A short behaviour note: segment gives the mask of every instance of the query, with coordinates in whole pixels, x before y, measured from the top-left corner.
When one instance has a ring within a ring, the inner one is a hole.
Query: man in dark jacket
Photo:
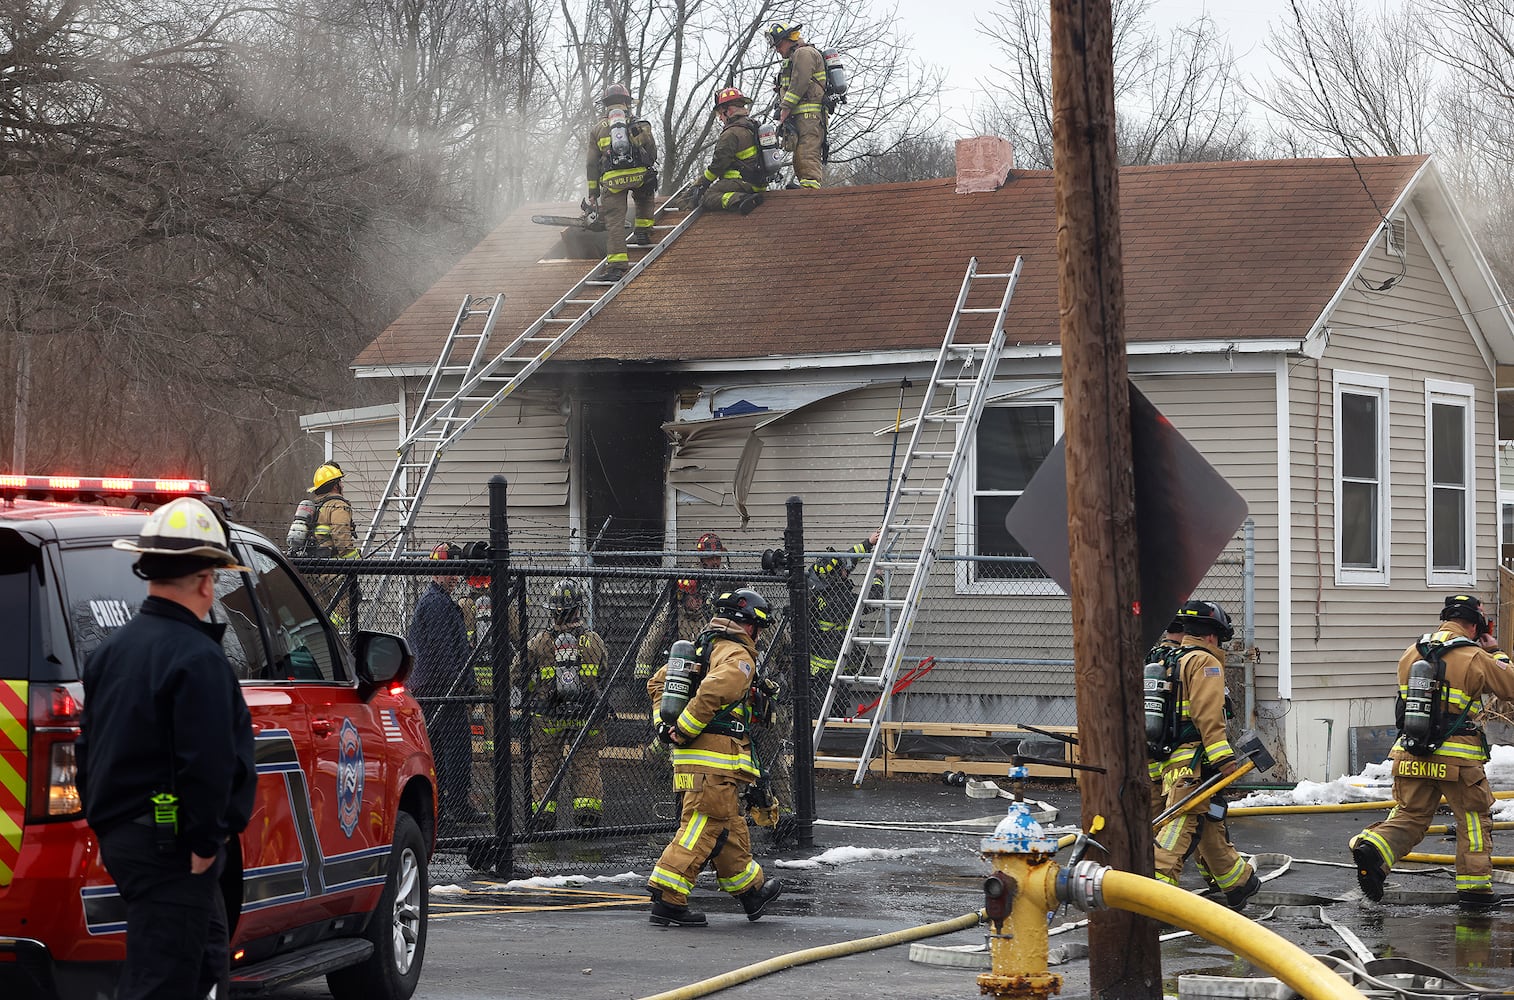
[[[476,695],[477,685],[471,666],[472,657],[463,610],[451,596],[459,578],[454,575],[436,575],[418,601],[407,637],[415,658],[411,683],[416,695],[423,702],[437,772],[440,806],[443,818],[458,823],[480,823],[488,817],[474,809],[469,800],[472,760],[468,703],[429,700]],[[431,555],[432,560],[460,559],[461,549],[446,543],[436,546]]]
[[[214,986],[218,997],[229,996],[228,924],[219,881],[227,839],[245,829],[253,810],[256,776],[250,715],[233,670],[220,644],[226,625],[205,622],[214,604],[216,569],[242,571],[229,550],[224,529],[209,507],[195,498],[179,498],[156,510],[145,522],[137,542],[118,540],[115,547],[139,554],[134,570],[148,581],[148,595],[137,616],[103,642],[85,663],[82,733],[77,745],[78,779],[86,819],[99,837],[102,860],[116,883],[126,907],[127,953],[116,996],[122,1000],[200,1000]]]

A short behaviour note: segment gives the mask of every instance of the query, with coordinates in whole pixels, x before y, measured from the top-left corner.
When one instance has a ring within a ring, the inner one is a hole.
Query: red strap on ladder
[[[929,673],[934,667],[936,657],[928,656],[900,677],[891,688],[890,696],[895,695],[906,688],[915,681]],[[857,706],[855,716],[860,716],[879,705],[882,700],[882,695],[867,704]]]

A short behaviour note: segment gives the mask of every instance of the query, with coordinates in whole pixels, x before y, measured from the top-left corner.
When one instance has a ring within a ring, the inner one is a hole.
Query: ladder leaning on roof
[[[856,764],[854,783],[861,784],[869,768],[904,654],[952,502],[955,481],[975,434],[1005,341],[1004,322],[1023,264],[1018,256],[1009,273],[979,273],[977,257],[971,258],[902,462],[863,579],[865,588],[854,608],[823,703],[817,713],[813,741],[816,763]],[[851,686],[877,688],[878,697],[861,752],[855,757],[821,755],[820,746],[830,724],[853,720],[844,713],[832,715],[832,709]],[[882,667],[876,674],[845,673],[853,650],[882,652]],[[975,282],[1004,283],[997,307],[967,306]],[[943,433],[956,424],[955,443],[950,451],[927,446],[923,439],[927,425]],[[989,332],[965,333],[960,329],[964,317],[992,316]],[[936,485],[912,482],[912,471],[918,462],[926,466],[916,478],[922,479],[944,459],[945,466]],[[912,524],[914,511],[905,507],[934,498],[928,522]],[[903,598],[894,599],[894,571],[908,571]],[[873,582],[885,573],[888,581],[881,596],[874,596]],[[953,406],[952,393],[970,390],[966,404]],[[953,362],[959,362],[964,375],[947,373]],[[868,614],[876,609],[888,613],[875,618]],[[976,366],[976,375],[964,374]]]
[[[372,556],[375,546],[388,549],[391,556],[399,556],[409,545],[422,504],[444,454],[458,439],[516,390],[631,281],[690,226],[701,210],[697,204],[675,225],[656,224],[679,209],[670,207],[686,192],[682,188],[655,211],[654,229],[666,231],[659,241],[647,247],[633,247],[647,252],[617,282],[596,278],[605,262],[597,265],[494,357],[486,361],[487,348],[503,296],[466,296],[430,375],[404,439],[397,449],[398,458],[362,542],[361,553]],[[452,359],[454,348],[471,340],[474,344],[467,364],[455,364]],[[438,390],[443,381],[451,377],[461,378],[458,388],[448,397]],[[480,316],[485,317],[479,333],[464,333],[466,324]],[[398,526],[383,534],[389,517],[398,516]]]

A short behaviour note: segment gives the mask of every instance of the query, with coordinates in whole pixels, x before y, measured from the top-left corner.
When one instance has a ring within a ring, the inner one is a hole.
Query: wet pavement
[[[1006,801],[967,798],[962,789],[923,779],[870,783],[861,790],[829,777],[818,791],[820,816],[815,848],[763,855],[759,836],[759,859],[770,876],[782,879],[787,890],[760,922],[748,923],[735,901],[712,889],[707,873],[693,902],[709,914],[709,928],[661,929],[646,921],[645,860],[617,868],[612,846],[583,855],[601,879],[555,890],[506,890],[502,880],[472,879],[444,855],[433,868],[432,921],[419,1000],[471,1000],[475,998],[642,998],[799,950],[881,934],[960,916],[982,906],[981,880],[988,867],[978,852],[981,838],[1003,814]],[[1411,958],[1490,990],[1514,990],[1514,914],[1463,915],[1453,903],[1454,876],[1448,868],[1416,873],[1394,872],[1383,904],[1362,901],[1344,844],[1354,832],[1383,814],[1379,811],[1235,818],[1231,837],[1242,851],[1291,858],[1250,904],[1246,914],[1314,955],[1335,951],[1351,958],[1352,936],[1373,956]],[[879,996],[929,1000],[976,997],[978,970],[910,961],[911,945],[905,944],[785,970],[720,992],[732,1000],[783,995],[818,1000]],[[1179,973],[1245,977],[1266,974],[1195,935],[1162,942],[1166,993],[1174,994]],[[1068,785],[1027,793],[1060,808],[1056,828],[1079,823],[1077,790]],[[1064,977],[1063,997],[1088,995],[1088,959],[1075,957],[1051,969]],[[983,927],[926,940],[924,946],[970,948],[983,943]],[[1053,950],[1080,955],[1086,932],[1078,929],[1052,936]],[[277,994],[290,1000],[326,995],[322,984],[310,983]],[[1454,843],[1432,835],[1419,850],[1452,854]],[[1514,836],[1497,834],[1494,853],[1514,853]],[[1053,928],[1084,916],[1065,907],[1054,919]],[[1265,858],[1264,875],[1283,866],[1283,857]],[[645,859],[649,844],[619,847]],[[1201,887],[1190,863],[1184,887]],[[617,881],[605,873],[634,872],[639,876]]]

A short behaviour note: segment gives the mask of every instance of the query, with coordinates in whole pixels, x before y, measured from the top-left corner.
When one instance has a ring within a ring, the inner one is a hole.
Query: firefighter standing
[[[825,100],[827,75],[824,59],[817,47],[802,41],[800,34],[801,25],[777,22],[770,25],[765,34],[771,46],[784,59],[775,87],[779,97],[779,125],[790,125],[796,132],[793,166],[796,181],[801,188],[819,188],[822,184],[826,126]]]
[[[450,699],[477,696],[478,690],[471,666],[472,654],[463,610],[452,597],[459,578],[453,574],[440,574],[434,576],[415,607],[407,639],[414,653],[415,661],[410,683],[416,696],[424,701],[426,720],[436,766],[439,798],[442,818],[457,823],[482,823],[489,818],[471,805],[470,796],[472,780],[471,705]],[[444,543],[434,547],[430,559],[440,561],[460,558],[460,548]]]
[[[670,600],[660,609],[639,650],[635,670],[635,677],[644,682],[650,678],[660,663],[665,662],[665,654],[669,645],[676,640],[694,640],[703,629],[707,621],[704,598],[696,581],[691,579],[679,579]]]
[[[358,556],[352,507],[343,494],[342,485],[344,474],[337,462],[329,462],[320,466],[312,476],[312,487],[306,492],[311,495],[300,503],[286,539],[286,549],[290,554],[322,558],[354,558]]]
[[[1479,598],[1466,594],[1447,597],[1440,613],[1441,626],[1408,647],[1399,661],[1397,675],[1401,735],[1391,752],[1394,806],[1387,819],[1370,826],[1351,839],[1349,845],[1362,890],[1369,900],[1381,900],[1387,875],[1393,864],[1422,839],[1442,796],[1455,815],[1457,900],[1464,909],[1479,911],[1498,907],[1504,898],[1493,892],[1491,873],[1491,810],[1494,800],[1483,768],[1490,751],[1479,720],[1485,694],[1514,699],[1514,669],[1499,652]]]
[[[777,879],[767,879],[751,855],[749,828],[740,808],[743,790],[760,776],[750,742],[752,711],[750,698],[756,659],[755,639],[770,618],[767,601],[752,589],[739,589],[717,597],[708,635],[708,666],[674,725],[659,723],[659,738],[671,745],[675,791],[681,794],[680,828],[663,851],[648,881],[652,900],[649,922],[661,926],[707,926],[705,914],[688,909],[688,898],[705,863],[712,863],[721,889],[737,897],[750,921],[759,919],[770,902],[781,894],[783,888]],[[665,666],[647,684],[654,707],[661,704],[667,673]]]
[[[812,636],[810,671],[813,681],[819,685],[828,685],[837,665],[838,656],[858,600],[859,595],[850,580],[850,574],[861,557],[871,552],[881,535],[876,530],[868,539],[851,546],[847,554],[831,556],[818,560],[809,570]],[[881,587],[881,581],[874,580],[872,587]]]
[[[635,204],[634,233],[630,241],[643,246],[649,245],[654,221],[654,198],[658,181],[655,168],[658,152],[649,121],[630,118],[631,93],[623,84],[613,84],[607,87],[601,99],[603,113],[592,131],[588,142],[586,164],[589,207],[600,212],[606,227],[607,243],[606,269],[601,273],[604,280],[617,281],[625,275],[629,262],[626,234],[628,198]]]
[[[1190,599],[1179,609],[1175,621],[1183,624],[1182,644],[1171,711],[1176,713],[1177,746],[1161,760],[1159,768],[1167,807],[1177,803],[1214,774],[1230,775],[1240,763],[1227,737],[1224,705],[1226,696],[1222,644],[1234,637],[1228,616],[1217,603]],[[1242,859],[1229,840],[1223,819],[1224,802],[1218,794],[1210,800],[1208,812],[1184,812],[1175,815],[1155,832],[1155,871],[1158,879],[1176,886],[1187,857],[1197,849],[1200,867],[1224,895],[1226,905],[1239,911],[1261,886],[1252,866]]]
[[[565,756],[586,726],[589,731],[568,763],[567,779],[573,789],[573,821],[577,827],[598,827],[604,810],[600,756],[606,744],[604,732],[590,716],[600,695],[600,674],[608,655],[602,637],[582,622],[583,594],[578,582],[566,578],[557,583],[547,602],[552,624],[531,638],[527,647],[527,698],[530,706],[532,730],[532,812],[535,822],[548,829],[553,828],[556,814],[556,798],[545,800],[546,794]]]
[[[757,141],[757,124],[750,116],[750,101],[737,88],[729,87],[717,92],[713,111],[724,126],[715,146],[711,161],[696,189],[705,208],[738,211],[745,216],[762,203],[768,180]]]
[[[139,554],[133,570],[148,581],[148,595],[137,615],[107,639],[89,657],[82,674],[85,693],[81,734],[76,745],[78,786],[86,819],[99,838],[101,857],[125,904],[126,956],[116,993],[122,999],[198,1000],[215,987],[217,997],[229,997],[228,927],[220,883],[226,841],[246,828],[253,810],[256,778],[250,713],[221,644],[226,625],[205,622],[215,602],[215,570],[240,571],[228,547],[224,528],[204,502],[188,497],[170,501],[147,518],[136,543],[118,539],[114,547]]]

